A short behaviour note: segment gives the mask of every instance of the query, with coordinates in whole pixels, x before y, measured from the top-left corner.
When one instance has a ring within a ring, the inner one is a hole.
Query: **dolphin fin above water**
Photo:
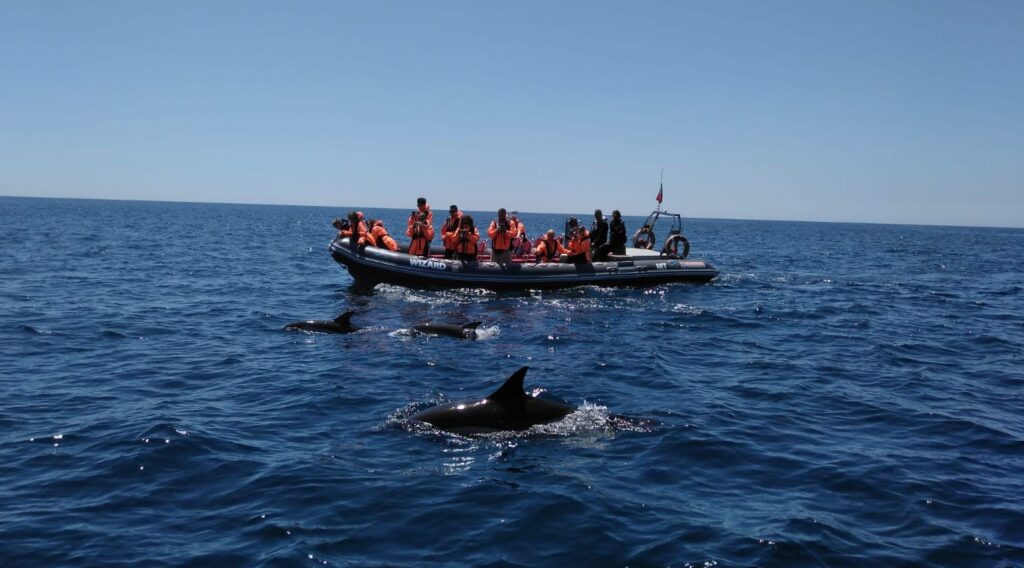
[[[522,414],[524,409],[527,396],[523,389],[523,384],[526,373],[530,367],[523,366],[512,374],[501,386],[485,399],[503,406],[511,415]]]
[[[353,327],[350,321],[355,312],[351,310],[343,313],[333,320],[334,322],[340,326],[349,328]]]
[[[523,391],[523,381],[529,366],[523,366],[508,377],[501,386],[490,395],[482,400],[470,402],[458,402],[432,407],[413,416],[411,420],[427,423],[439,429],[461,434],[474,434],[507,430],[525,430],[535,425],[556,422],[576,410],[571,406],[530,396]]]

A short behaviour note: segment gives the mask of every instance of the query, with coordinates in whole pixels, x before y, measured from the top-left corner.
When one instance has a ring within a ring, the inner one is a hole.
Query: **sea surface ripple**
[[[0,198],[0,565],[582,566],[1021,565],[1024,550],[1024,230],[688,219],[693,256],[715,262],[722,274],[709,285],[670,285],[647,289],[580,288],[555,292],[422,291],[386,286],[362,293],[327,253],[331,218],[346,211],[331,208]],[[525,384],[579,407],[566,421],[525,433],[463,438],[411,426],[407,416],[436,402],[483,397],[522,364],[531,366]],[[290,320],[331,318],[349,309],[363,330],[348,336],[282,332]],[[486,337],[474,342],[410,333],[413,324],[483,320]],[[400,235],[407,211],[365,209]],[[525,214],[530,234],[562,224],[554,215]]]

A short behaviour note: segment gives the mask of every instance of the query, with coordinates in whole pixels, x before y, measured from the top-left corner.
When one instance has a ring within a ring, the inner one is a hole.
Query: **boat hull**
[[[650,286],[674,282],[706,283],[718,275],[718,269],[703,261],[668,258],[652,255],[616,259],[611,261],[579,264],[557,263],[515,263],[504,268],[492,262],[468,262],[435,258],[427,259],[377,247],[355,248],[349,247],[349,239],[345,238],[331,242],[330,251],[335,261],[347,268],[354,279],[361,284],[370,285],[386,283],[415,288],[479,288],[500,290],[554,289],[588,285],[607,286]]]

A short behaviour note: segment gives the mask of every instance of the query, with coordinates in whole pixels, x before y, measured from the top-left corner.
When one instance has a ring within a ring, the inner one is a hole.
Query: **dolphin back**
[[[525,430],[534,425],[553,422],[562,419],[574,409],[563,404],[536,399],[527,395],[523,389],[523,382],[529,366],[524,366],[509,376],[501,386],[485,399],[472,402],[452,403],[430,408],[413,416],[413,420],[432,424],[434,427],[453,432],[467,434],[490,432],[501,430]]]

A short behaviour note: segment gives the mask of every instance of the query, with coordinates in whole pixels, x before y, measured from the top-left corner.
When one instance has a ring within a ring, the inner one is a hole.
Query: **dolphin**
[[[494,392],[482,400],[465,402],[459,402],[432,407],[413,416],[412,420],[430,424],[436,428],[459,434],[474,434],[508,430],[525,430],[534,425],[555,422],[576,410],[571,406],[530,396],[523,391],[523,380],[529,367],[525,366],[516,371]]]
[[[483,322],[475,321],[460,326],[451,324],[429,322],[416,325],[412,328],[419,332],[438,335],[442,335],[466,339],[477,339],[477,327]]]
[[[353,311],[348,311],[343,313],[333,320],[311,320],[292,322],[283,327],[284,330],[329,333],[350,333],[361,329],[351,324],[350,319],[355,312]]]

